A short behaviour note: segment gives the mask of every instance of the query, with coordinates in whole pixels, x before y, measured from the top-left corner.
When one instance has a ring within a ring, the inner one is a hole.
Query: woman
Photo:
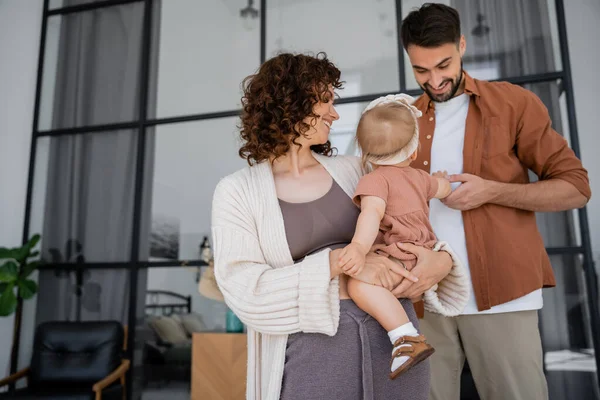
[[[212,226],[216,277],[227,304],[248,327],[247,399],[427,399],[429,386],[429,366],[426,361],[394,381],[389,380],[389,340],[384,329],[349,299],[345,277],[337,263],[341,249],[351,241],[359,212],[350,199],[362,173],[360,159],[353,157],[333,156],[328,136],[332,125],[339,117],[333,105],[334,89],[341,89],[340,72],[323,54],[316,56],[282,54],[262,64],[257,74],[244,80],[243,110],[240,130],[243,143],[239,153],[251,166],[222,179],[214,193]],[[359,280],[393,289],[405,278],[414,280],[414,276],[383,256],[369,253]],[[402,295],[426,290],[442,279],[452,268],[449,254],[414,247],[420,262],[426,263],[430,276],[423,276]],[[412,322],[417,324],[414,308],[409,300],[400,300]]]

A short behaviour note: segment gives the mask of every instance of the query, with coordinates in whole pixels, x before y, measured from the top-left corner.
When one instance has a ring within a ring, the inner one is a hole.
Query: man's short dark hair
[[[403,21],[401,27],[401,39],[405,50],[411,45],[429,48],[437,47],[449,43],[455,43],[458,45],[461,35],[460,24],[460,18],[457,10],[444,4],[432,3],[426,3],[418,9],[411,11]]]

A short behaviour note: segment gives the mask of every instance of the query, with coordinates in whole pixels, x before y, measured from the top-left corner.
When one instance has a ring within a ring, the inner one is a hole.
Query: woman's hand
[[[408,280],[412,283],[418,281],[418,278],[413,274],[395,262],[384,256],[376,254],[371,252],[367,254],[363,270],[358,274],[352,277],[366,283],[383,287],[391,291],[392,289],[396,287],[404,280]]]
[[[398,244],[399,249],[407,251],[416,255],[417,259],[417,263],[410,272],[420,279],[417,283],[406,279],[391,291],[398,298],[407,298],[414,299],[421,298],[424,292],[428,290],[443,279],[452,270],[452,260],[449,254],[443,251],[434,251],[408,243]]]
[[[329,256],[330,274],[330,278],[332,279],[339,275],[343,273],[343,271],[339,262],[340,255],[342,251],[342,249],[335,249],[331,251],[330,250]]]

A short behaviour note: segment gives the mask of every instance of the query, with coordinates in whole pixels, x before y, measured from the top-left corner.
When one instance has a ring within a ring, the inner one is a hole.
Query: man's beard
[[[428,88],[429,85],[421,86],[421,89],[425,91],[431,100],[438,102],[445,102],[453,98],[458,90],[462,82],[463,73],[462,64],[461,62],[461,67],[459,75],[453,79],[447,79],[439,86],[443,86],[446,82],[450,82],[451,87],[449,91],[440,95],[433,94]]]

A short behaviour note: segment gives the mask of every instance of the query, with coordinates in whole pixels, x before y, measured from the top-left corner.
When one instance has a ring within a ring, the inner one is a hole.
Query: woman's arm
[[[302,262],[278,268],[274,268],[266,263],[250,206],[232,182],[223,179],[218,185],[213,199],[212,228],[216,279],[227,304],[238,317],[248,326],[260,332],[272,334],[289,334],[297,332],[316,332],[334,336],[337,330],[339,319],[339,292],[338,271],[330,266],[330,253],[328,249],[306,257]],[[275,251],[288,251],[285,249],[278,249]]]

